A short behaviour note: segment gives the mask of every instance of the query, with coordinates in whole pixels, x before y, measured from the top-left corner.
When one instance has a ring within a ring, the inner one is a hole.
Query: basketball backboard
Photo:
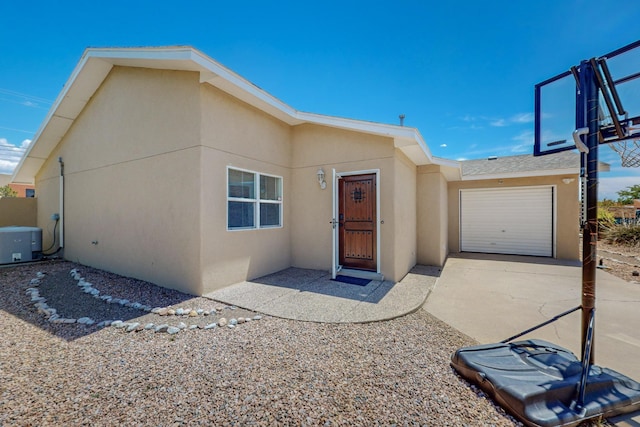
[[[592,71],[594,80],[598,90],[599,118],[599,132],[598,139],[600,143],[607,143],[640,138],[640,40],[629,45],[600,57],[585,61]],[[586,122],[586,104],[579,86],[583,69],[581,65],[540,83],[535,86],[535,132],[534,155],[544,155],[577,148],[574,139],[574,131]]]

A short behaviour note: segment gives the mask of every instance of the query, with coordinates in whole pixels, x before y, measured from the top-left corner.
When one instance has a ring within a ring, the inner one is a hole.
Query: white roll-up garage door
[[[543,256],[553,257],[554,253],[554,189],[551,185],[542,187],[522,187],[460,190],[460,230],[461,252],[475,252]]]

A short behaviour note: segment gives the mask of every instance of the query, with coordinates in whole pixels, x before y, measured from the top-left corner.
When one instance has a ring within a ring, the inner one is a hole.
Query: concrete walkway
[[[365,286],[352,285],[331,280],[331,275],[324,271],[290,268],[277,273],[254,280],[242,282],[211,293],[204,296],[223,302],[277,317],[305,321],[335,323],[356,323],[386,320],[405,315],[421,307],[440,274],[440,269],[436,267],[415,266],[402,281],[395,283],[388,281],[372,281]]]
[[[423,308],[445,322],[482,343],[498,342],[538,324],[581,304],[581,267],[577,264],[568,264],[544,258],[473,254],[450,257],[447,261],[442,273]],[[636,380],[640,380],[640,284],[631,284],[603,271],[597,270],[596,298],[595,361],[600,366],[611,368]],[[569,349],[579,357],[581,345],[581,315],[579,310],[554,323],[527,335],[522,338],[541,338]]]

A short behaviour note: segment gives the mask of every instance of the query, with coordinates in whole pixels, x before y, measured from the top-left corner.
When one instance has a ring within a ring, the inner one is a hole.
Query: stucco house
[[[327,116],[297,111],[190,46],[158,48],[87,48],[13,175],[12,182],[36,184],[38,225],[46,229],[55,213],[60,214],[59,238],[66,259],[199,295],[242,281],[272,273],[292,266],[400,280],[416,263],[442,266],[450,252],[470,251],[527,254],[569,259],[578,259],[578,154],[570,152],[535,159],[531,155],[464,163],[433,156],[418,129]],[[517,220],[494,214],[510,210]],[[51,245],[53,236],[45,234],[44,247]]]

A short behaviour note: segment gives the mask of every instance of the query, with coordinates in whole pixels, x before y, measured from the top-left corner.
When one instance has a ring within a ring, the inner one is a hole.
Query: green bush
[[[625,225],[618,225],[609,228],[605,231],[603,231],[604,239],[607,243],[636,247],[640,247],[640,225],[629,226]]]
[[[600,208],[598,211],[598,224],[599,234],[602,233],[611,228],[616,227],[616,223],[614,215],[606,209]]]
[[[17,192],[12,189],[9,185],[5,185],[5,186],[0,187],[0,198],[3,197],[17,197]]]

